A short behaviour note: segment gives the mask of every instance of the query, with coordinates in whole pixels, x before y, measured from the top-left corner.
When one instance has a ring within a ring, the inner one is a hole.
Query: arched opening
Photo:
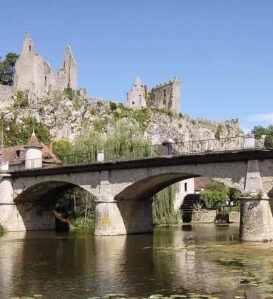
[[[134,231],[133,226],[143,222],[143,230],[149,226],[148,224],[157,225],[172,225],[182,223],[181,219],[189,223],[192,219],[191,217],[189,222],[181,217],[183,216],[180,209],[184,200],[190,197],[196,199],[191,207],[190,213],[192,214],[194,209],[198,210],[199,215],[194,221],[214,223],[217,218],[219,222],[229,222],[228,216],[228,212],[231,211],[230,204],[231,201],[230,194],[234,194],[233,190],[226,186],[222,183],[218,183],[208,178],[206,180],[206,185],[211,185],[209,190],[213,196],[218,195],[222,197],[214,201],[218,204],[210,205],[211,198],[200,198],[202,190],[196,190],[196,180],[203,178],[197,174],[173,173],[164,174],[152,176],[138,181],[126,188],[115,197],[121,215],[127,232]],[[240,220],[238,214],[236,222]],[[226,205],[229,208],[225,209]]]
[[[16,197],[14,201],[16,205],[18,213],[18,221],[21,221],[20,227],[26,230],[68,230],[71,224],[77,225],[84,224],[85,220],[91,226],[91,217],[94,224],[94,201],[95,197],[88,191],[78,186],[71,183],[55,181],[49,181],[36,184],[33,186],[25,190]]]

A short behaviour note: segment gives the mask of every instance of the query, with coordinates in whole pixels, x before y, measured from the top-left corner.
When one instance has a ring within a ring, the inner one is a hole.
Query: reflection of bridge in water
[[[234,145],[240,144],[239,149],[234,150],[230,144],[227,150],[211,151],[201,149],[198,153],[191,151],[186,154],[179,150],[178,144],[173,144],[174,155],[166,155],[154,157],[145,157],[128,160],[107,161],[98,163],[83,163],[75,165],[61,165],[49,168],[41,168],[15,171],[3,174],[0,184],[0,221],[10,230],[22,230],[51,229],[55,227],[52,209],[51,194],[61,192],[71,185],[78,186],[86,190],[96,197],[96,224],[95,233],[99,235],[110,235],[146,232],[152,230],[152,196],[164,188],[174,183],[187,179],[200,176],[207,177],[243,192],[243,197],[241,201],[241,220],[240,231],[242,240],[256,240],[273,239],[273,223],[269,197],[273,197],[273,151],[264,149],[253,139],[229,138]],[[213,144],[209,140],[206,144]]]

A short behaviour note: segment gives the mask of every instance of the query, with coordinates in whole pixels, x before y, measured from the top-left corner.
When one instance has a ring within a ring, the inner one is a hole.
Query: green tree
[[[59,157],[65,156],[69,154],[71,150],[71,144],[68,140],[62,139],[61,140],[55,141],[54,140],[52,148],[54,153]]]
[[[209,200],[211,207],[216,208],[218,208],[220,205],[225,203],[225,201],[229,199],[229,188],[223,184],[222,184],[215,182],[211,182],[205,187],[201,194],[202,194],[203,197]]]
[[[26,144],[30,137],[34,129],[36,135],[39,140],[44,143],[50,143],[51,139],[50,133],[47,127],[43,124],[38,122],[35,118],[31,117],[23,118],[18,122],[14,119],[5,120],[3,113],[1,116],[0,128],[1,126],[4,132],[4,142],[5,146],[13,146],[21,144]]]
[[[267,131],[267,129],[262,126],[256,126],[252,129],[251,133],[254,134],[254,135],[256,139],[260,139],[263,135],[266,135]]]
[[[19,56],[15,53],[8,53],[6,56],[5,60],[1,61],[1,57],[0,60],[0,84],[5,85],[9,85],[9,86],[13,85],[14,81],[15,68],[15,64]]]
[[[265,136],[265,147],[269,149],[273,149],[273,125],[271,125],[266,128],[261,126],[255,126],[252,131],[253,135],[254,133],[255,138],[260,139],[264,134]]]

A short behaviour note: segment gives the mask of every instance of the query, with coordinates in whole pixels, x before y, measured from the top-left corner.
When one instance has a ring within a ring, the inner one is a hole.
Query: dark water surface
[[[94,296],[102,296],[108,293],[123,293],[133,296],[147,296],[153,294],[184,294],[190,292],[201,294],[209,294],[223,298],[245,298],[247,293],[249,298],[273,298],[273,244],[267,243],[238,243],[238,226],[234,225],[226,226],[204,225],[186,225],[178,228],[158,228],[151,234],[105,237],[95,237],[90,233],[71,232],[67,233],[43,232],[10,233],[0,238],[0,299],[16,297],[31,296],[35,294],[41,294],[45,298],[86,298]]]

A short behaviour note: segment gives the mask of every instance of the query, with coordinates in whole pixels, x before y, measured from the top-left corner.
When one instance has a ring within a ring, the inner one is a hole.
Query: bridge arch
[[[44,181],[36,184],[30,187],[25,189],[14,198],[14,203],[17,209],[17,218],[20,222],[19,226],[25,230],[51,230],[56,228],[55,217],[54,213],[56,204],[59,198],[64,192],[76,187],[84,190],[95,197],[90,191],[83,188],[81,186],[66,182],[60,181]]]
[[[160,173],[143,175],[138,179],[134,181],[129,183],[120,191],[116,194],[114,198],[116,201],[135,200],[143,200],[148,199],[152,197],[157,193],[167,187],[175,183],[185,180],[198,177],[206,177],[216,182],[221,183],[233,189],[243,191],[244,181],[245,178],[242,176],[226,177],[225,174],[218,173],[214,171],[209,171],[201,169],[197,169],[194,172],[170,171],[164,169],[164,171],[160,171]]]
[[[164,173],[166,174],[161,174],[148,177],[137,181],[133,183],[127,187],[125,189],[115,196],[115,200],[119,201],[128,200],[143,200],[148,199],[152,197],[157,193],[167,187],[175,183],[188,179],[200,176],[200,175],[189,174],[181,173]]]

